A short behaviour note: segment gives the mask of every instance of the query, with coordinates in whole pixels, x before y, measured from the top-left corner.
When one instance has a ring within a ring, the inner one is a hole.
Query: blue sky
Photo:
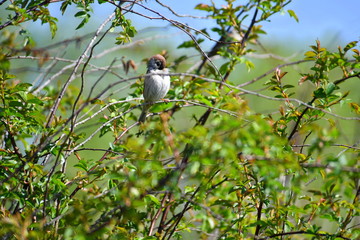
[[[287,6],[286,10],[293,9],[299,18],[299,23],[292,19],[286,12],[271,17],[271,22],[261,24],[267,32],[268,38],[272,38],[279,39],[284,38],[297,39],[301,41],[308,41],[311,45],[317,38],[328,37],[333,37],[337,44],[343,43],[355,40],[360,40],[360,0],[295,0]],[[167,0],[162,0],[163,3],[170,6],[178,13],[183,14],[199,15],[204,14],[202,11],[194,10],[194,6],[200,3],[210,3],[206,1],[183,0],[179,1]],[[213,23],[211,21],[191,19],[181,18],[176,18],[183,22],[187,22],[189,25],[199,29],[207,27]],[[146,20],[136,17],[134,17],[134,24],[143,27],[156,24],[164,26],[166,23],[154,20]],[[164,9],[158,6],[155,1],[149,0],[146,5],[155,9],[163,13]],[[220,6],[225,1],[213,1]],[[165,11],[166,16],[172,17],[171,12]]]
[[[294,10],[299,18],[299,23],[288,19],[286,15],[283,16],[277,15],[273,17],[269,25],[268,32],[270,35],[281,36],[288,36],[307,41],[309,38],[312,42],[315,39],[327,36],[338,36],[340,42],[347,42],[356,40],[360,40],[360,16],[359,12],[360,4],[360,0],[296,0],[288,5],[288,9]]]
[[[292,19],[285,11],[285,14],[278,14],[271,17],[271,22],[263,24],[269,38],[281,38],[288,37],[302,40],[311,39],[312,44],[315,39],[330,35],[337,35],[341,41],[346,42],[356,40],[360,40],[360,15],[359,11],[360,7],[360,0],[295,0],[286,7],[286,10],[291,9],[295,11],[299,19],[299,23]],[[183,0],[179,1],[167,0],[163,0],[162,2],[172,7],[178,12],[184,14],[190,14],[197,15],[202,12],[192,9],[199,3],[207,3],[210,1],[203,1]],[[200,29],[208,26],[208,22],[201,20],[197,21],[192,18],[188,23]],[[213,1],[220,5],[225,1]],[[155,5],[149,3],[149,5]]]
[[[298,23],[285,12],[271,17],[271,22],[261,24],[267,32],[269,38],[283,38],[288,37],[302,40],[309,39],[313,40],[327,35],[337,35],[342,42],[346,42],[356,40],[360,40],[360,0],[293,0],[284,10],[293,9],[301,21]],[[177,12],[181,14],[200,15],[204,15],[205,12],[193,9],[197,4],[202,3],[208,4],[211,1],[205,0],[200,1],[194,0],[160,0],[165,4],[171,7]],[[158,20],[147,20],[129,13],[128,17],[132,19],[135,26],[140,29],[150,26],[165,26],[169,23]],[[93,20],[103,21],[107,15],[113,11],[114,7],[108,4],[94,5],[94,11]],[[201,20],[186,18],[174,18],[199,29],[209,27],[214,23],[210,20]],[[169,17],[173,18],[172,13],[161,7],[153,0],[149,0],[143,3],[143,4],[160,12]],[[60,4],[54,4],[51,8],[53,14],[59,18],[59,24],[63,21],[58,9]],[[226,1],[220,0],[213,0],[220,7]],[[141,7],[135,7],[134,10],[141,10]],[[242,3],[247,1],[235,1]],[[146,13],[155,17],[154,14]],[[73,11],[69,17],[72,18]],[[75,21],[80,22],[80,20]]]
[[[293,18],[290,18],[286,11],[282,14],[277,14],[271,17],[269,22],[262,23],[267,34],[264,38],[271,41],[293,41],[306,46],[314,44],[315,40],[318,39],[326,45],[330,45],[335,46],[356,40],[360,40],[360,0],[295,0],[288,5],[285,10],[291,9],[295,11],[300,21],[296,22]],[[197,1],[191,0],[161,0],[161,2],[169,6],[180,14],[201,15],[205,16],[205,12],[193,9],[197,4],[201,3],[210,4],[208,0]],[[133,23],[139,30],[151,26],[167,26],[168,22],[157,20],[148,20],[141,17],[130,14],[128,15],[133,21]],[[209,28],[214,24],[213,20],[196,19],[188,18],[174,18],[176,19],[198,29]],[[101,21],[112,11],[113,7],[104,4],[94,8],[95,13],[94,17]],[[153,0],[147,0],[145,5],[163,14],[168,17],[173,18],[173,14],[160,6]],[[157,16],[144,10],[139,7],[134,7],[134,10],[142,12],[148,15]],[[222,0],[213,0],[219,7],[226,2]],[[236,1],[242,3],[247,1]]]
[[[283,14],[277,14],[271,17],[269,22],[263,22],[264,29],[268,34],[262,38],[269,41],[276,41],[281,43],[288,41],[299,43],[305,47],[313,44],[317,38],[325,45],[335,46],[344,44],[351,41],[360,40],[360,0],[293,0],[286,8]],[[194,6],[200,3],[209,4],[210,1],[206,0],[199,1],[195,0],[161,0],[161,2],[169,6],[180,14],[203,15],[207,13],[198,10],[194,10]],[[99,22],[101,22],[113,11],[114,7],[108,4],[94,5],[94,15],[92,16],[91,23],[86,26],[89,31],[94,31],[94,26],[97,27]],[[169,25],[166,21],[156,20],[150,20],[128,13],[127,17],[133,20],[133,23],[138,30],[145,29],[148,27],[160,27]],[[74,20],[73,16],[76,11],[71,11],[62,17],[58,9],[60,4],[53,4],[51,8],[52,14],[59,18],[60,29],[64,28],[69,34],[73,31],[75,27],[69,31],[69,26],[60,26],[68,19],[73,24]],[[213,20],[196,19],[188,18],[174,18],[180,21],[198,29],[206,28],[210,28],[215,24]],[[142,4],[160,12],[166,16],[174,19],[173,14],[157,4],[154,0],[148,0]],[[286,13],[288,9],[294,10],[299,19],[298,23]],[[148,15],[157,16],[148,12],[137,6],[132,10],[140,11]],[[213,0],[219,7],[226,2],[222,0]],[[189,40],[184,36],[180,36],[180,40]],[[247,1],[241,0],[235,2],[245,3]],[[75,19],[75,23],[80,23],[80,19]],[[169,32],[169,29],[164,30]]]

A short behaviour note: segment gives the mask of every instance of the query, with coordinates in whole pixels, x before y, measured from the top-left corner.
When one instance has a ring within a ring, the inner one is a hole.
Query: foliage
[[[264,1],[249,0],[243,6],[232,0],[221,6],[212,2],[199,4],[194,8],[206,15],[202,18],[216,20],[216,27],[200,30],[176,20],[171,19],[152,9],[151,3],[170,9],[160,1],[149,3],[138,1],[98,1],[99,4],[113,6],[115,11],[89,36],[38,48],[23,24],[27,21],[39,21],[49,24],[52,36],[56,37],[58,19],[50,15],[49,7],[53,1],[18,1],[7,5],[8,17],[1,25],[2,35],[0,53],[1,138],[0,185],[1,212],[0,217],[0,236],[4,239],[188,239],[267,239],[271,238],[358,239],[360,235],[359,224],[360,200],[358,139],[345,138],[355,130],[344,130],[343,126],[359,122],[359,104],[350,99],[352,89],[347,89],[343,84],[360,80],[360,61],[359,42],[353,41],[335,51],[324,48],[318,39],[301,60],[282,64],[254,79],[239,84],[237,70],[239,66],[245,66],[250,72],[255,66],[248,56],[262,50],[259,42],[265,31],[260,23],[285,10],[298,22],[297,14],[287,7],[291,1],[278,0]],[[144,18],[166,21],[192,39],[178,45],[188,54],[171,58],[166,50],[162,52],[170,61],[172,84],[167,103],[160,101],[152,107],[146,123],[138,125],[138,110],[141,105],[142,76],[135,59],[118,58],[111,59],[110,53],[137,45],[132,42],[138,31],[130,20],[131,14],[137,14]],[[87,25],[92,15],[93,1],[74,1],[61,1],[60,11],[64,14],[73,3],[78,8],[75,18],[82,18],[79,25],[73,24],[72,29],[80,29]],[[22,74],[16,77],[14,67],[19,59],[36,62],[39,71],[36,81],[27,82]],[[66,46],[73,41],[87,43],[75,59],[60,57],[50,50],[54,47]],[[250,97],[255,97],[260,104],[271,106],[275,101],[277,110],[267,115],[249,107]],[[295,69],[283,70],[286,66],[307,64],[296,86],[290,75]],[[262,92],[252,91],[245,87],[262,81],[264,88]],[[296,95],[304,90],[310,100],[302,100]],[[195,51],[200,57],[197,64],[191,61]],[[123,97],[114,97],[117,89],[124,91]],[[112,48],[106,42],[107,38],[119,45]],[[209,51],[204,50],[208,42],[216,44]],[[149,15],[137,11],[137,7],[146,10]],[[110,34],[112,30],[119,33],[115,38]],[[116,80],[106,82],[111,76]]]

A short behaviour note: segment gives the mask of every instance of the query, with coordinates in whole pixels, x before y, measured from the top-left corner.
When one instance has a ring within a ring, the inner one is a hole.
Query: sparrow
[[[138,121],[140,122],[144,122],[148,111],[152,104],[157,101],[165,97],[165,96],[169,90],[170,86],[170,76],[164,75],[157,75],[160,74],[166,74],[170,72],[166,67],[165,69],[166,63],[165,59],[162,55],[158,54],[150,58],[147,65],[147,74],[153,74],[149,76],[146,76],[144,82],[144,93],[143,91],[144,102],[143,109]]]

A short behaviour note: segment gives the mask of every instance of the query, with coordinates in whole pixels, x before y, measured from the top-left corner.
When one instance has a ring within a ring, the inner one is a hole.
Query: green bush
[[[244,5],[228,0],[226,5],[200,3],[195,8],[206,18],[216,21],[216,27],[199,30],[180,21],[167,17],[153,8],[153,4],[168,8],[158,1],[127,1],[123,2],[97,1],[102,6],[111,6],[116,10],[99,26],[90,25],[93,1],[60,1],[63,15],[77,6],[75,17],[81,19],[80,25],[71,22],[70,30],[89,28],[94,32],[80,37],[56,40],[58,24],[48,8],[55,3],[50,1],[15,1],[7,4],[7,19],[1,19],[0,78],[1,155],[0,168],[0,236],[4,239],[291,239],[358,239],[360,235],[359,220],[359,139],[357,129],[359,121],[360,105],[351,99],[358,93],[356,89],[360,75],[360,54],[357,41],[351,42],[334,51],[324,48],[318,39],[302,59],[273,64],[271,70],[258,71],[261,65],[250,61],[250,56],[263,51],[260,41],[265,33],[261,23],[284,10],[298,22],[295,12],[286,8],[291,1],[247,1]],[[152,106],[150,115],[143,125],[137,122],[142,101],[143,76],[145,63],[139,59],[149,58],[155,49],[168,58],[172,85],[165,102],[160,101]],[[129,19],[134,15],[167,22],[191,39],[178,44],[184,55],[173,56],[165,49],[173,46],[157,47],[149,41],[157,40],[157,35],[137,37],[138,31]],[[24,23],[32,20],[48,25],[53,40],[48,46],[36,42]],[[209,51],[204,50],[209,42],[215,45]],[[257,66],[255,78],[249,77]]]

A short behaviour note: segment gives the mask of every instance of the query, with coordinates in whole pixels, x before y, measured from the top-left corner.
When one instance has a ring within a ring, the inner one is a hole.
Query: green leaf
[[[219,70],[222,75],[224,75],[228,70],[228,69],[230,62],[227,62],[225,63],[221,66]]]
[[[134,37],[137,32],[135,28],[132,26],[130,26],[127,30],[127,32],[130,37]]]
[[[197,46],[195,42],[192,40],[188,40],[190,41],[186,41],[181,44],[177,47],[178,49],[181,48],[188,48],[195,47]],[[200,43],[204,41],[204,39],[198,39],[197,42]]]
[[[255,66],[252,61],[246,60],[245,59],[245,64],[247,68],[248,72],[252,69],[256,67]]]
[[[204,95],[199,95],[199,94],[194,97],[194,98],[198,100],[206,105],[211,107],[213,106],[211,102],[212,101],[210,101],[207,99],[206,98]]]
[[[308,58],[312,59],[317,55],[316,52],[312,51],[307,51],[304,55]]]
[[[19,83],[21,84],[17,84],[12,91],[12,92],[23,91],[27,91],[30,86],[31,88],[32,84],[28,83]]]
[[[82,21],[76,28],[76,30],[77,30],[83,27],[89,20],[90,15],[86,15],[89,17],[85,17]]]
[[[326,97],[326,93],[323,88],[320,88],[314,91],[314,97],[319,98],[324,98]]]
[[[77,12],[74,16],[77,17],[81,17],[82,18],[86,17],[87,13],[87,12],[82,10],[82,11]]]
[[[213,7],[206,4],[199,4],[195,6],[195,9],[209,12],[212,11],[213,11],[214,8]]]
[[[86,168],[88,168],[87,161],[83,160],[81,160],[76,164],[73,166],[81,169],[85,171],[89,170]]]
[[[24,91],[21,91],[17,92],[18,95],[22,101],[26,102],[27,100],[27,93]]]
[[[288,85],[284,85],[283,88],[286,89],[290,88],[294,88],[294,86],[292,85],[286,84]]]
[[[359,104],[355,103],[356,102],[353,102],[349,103],[350,107],[356,112],[354,113],[360,114],[360,108]]]
[[[358,42],[359,41],[353,41],[349,43],[344,47],[344,52],[346,52],[352,48],[354,48]]]
[[[49,21],[50,33],[51,31],[52,38],[54,38],[58,28],[57,29],[57,25],[55,21]]]
[[[71,1],[64,1],[61,5],[60,9],[62,14],[64,14],[67,8],[71,3]]]
[[[336,89],[336,85],[335,84],[331,82],[332,83],[329,83],[326,89],[326,95],[328,95],[332,94],[332,92]]]
[[[298,23],[299,21],[299,20],[297,16],[293,10],[288,10],[289,15],[294,18]]]
[[[149,194],[145,196],[147,197],[146,198],[156,205],[156,206],[160,206],[161,203],[160,202],[154,195]]]

